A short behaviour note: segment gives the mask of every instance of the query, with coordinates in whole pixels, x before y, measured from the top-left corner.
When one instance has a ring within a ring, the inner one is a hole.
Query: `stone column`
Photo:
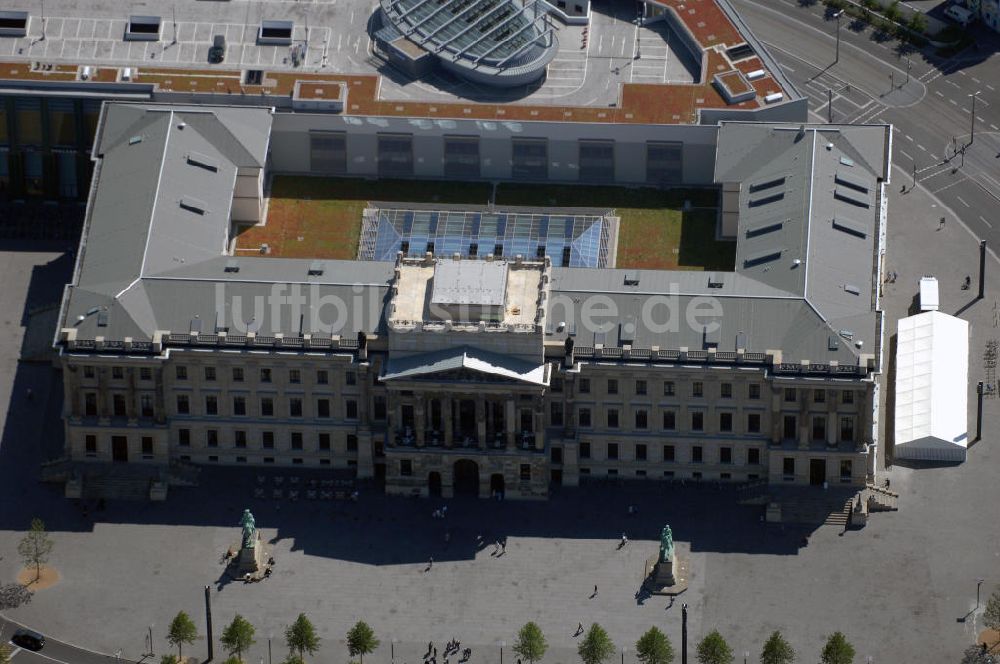
[[[369,403],[371,396],[369,386],[371,382],[367,379],[368,369],[368,364],[360,364],[358,368],[358,385],[359,389],[358,410],[358,420],[360,424],[370,424],[369,415],[370,412]]]
[[[826,444],[831,447],[837,446],[837,426],[838,422],[836,401],[835,392],[832,397],[831,393],[827,395],[827,417]]]
[[[426,424],[425,411],[425,399],[423,394],[417,394],[415,400],[415,420],[414,424],[416,439],[416,445],[423,448],[425,441],[425,428]]]
[[[133,425],[137,424],[137,419],[139,410],[138,395],[136,388],[136,369],[130,366],[126,371],[127,383],[126,406],[126,412],[129,424]]]
[[[480,394],[476,399],[476,415],[478,442],[478,447],[481,449],[486,449],[486,432],[485,409],[485,398]]]
[[[69,407],[69,415],[74,418],[81,418],[81,404],[80,373],[79,368],[75,366],[64,372],[65,380],[65,390],[68,396],[67,402]]]
[[[391,391],[387,394],[392,396],[394,401],[392,409],[392,421],[390,422],[389,431],[393,438],[393,443],[395,443],[395,434],[397,430],[402,436],[403,430],[402,405],[402,400],[399,394]]]
[[[535,447],[537,451],[543,450],[545,445],[545,432],[544,409],[542,398],[536,396],[534,406],[534,425]]]
[[[98,415],[101,420],[109,420],[109,414],[107,375],[108,369],[102,366],[97,367],[98,387],[97,393],[98,405]]]
[[[808,449],[810,442],[811,426],[808,399],[804,390],[797,390],[799,407],[798,420],[799,436],[798,447],[801,449]]]
[[[453,446],[453,399],[449,393],[443,400],[442,407],[443,431],[445,447],[450,448]]]
[[[163,381],[163,367],[154,369],[155,388],[154,397],[154,416],[155,420],[158,424],[162,424],[166,421],[165,398],[165,393]]]
[[[516,407],[514,399],[511,398],[506,401],[505,411],[506,421],[506,445],[508,450],[514,450],[516,445],[516,428],[515,424],[516,418]]]
[[[781,407],[782,401],[782,392],[778,386],[772,387],[771,410],[771,419],[772,429],[771,442],[778,445],[783,439],[783,420]]]

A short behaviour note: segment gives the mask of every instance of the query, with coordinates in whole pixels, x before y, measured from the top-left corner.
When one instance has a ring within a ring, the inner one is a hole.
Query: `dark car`
[[[45,644],[45,637],[37,632],[25,629],[19,629],[13,635],[10,640],[13,644],[26,650],[37,651],[41,650]]]
[[[213,45],[209,48],[208,59],[210,63],[221,63],[224,61],[226,46],[225,35],[215,35],[213,39]]]

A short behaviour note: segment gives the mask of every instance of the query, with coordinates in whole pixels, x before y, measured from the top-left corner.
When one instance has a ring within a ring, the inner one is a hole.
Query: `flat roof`
[[[441,260],[435,264],[432,286],[431,303],[441,305],[470,305],[500,307],[505,304],[507,277],[508,271],[506,262],[486,261]]]
[[[45,87],[46,93],[89,94],[105,98],[135,96],[149,100],[168,101],[167,93],[214,95],[207,103],[248,103],[278,105],[290,100],[299,82],[299,100],[329,100],[331,84],[344,84],[347,94],[344,115],[417,117],[491,120],[679,124],[697,123],[703,110],[751,110],[765,108],[765,96],[780,92],[790,101],[800,98],[752,35],[743,33],[727,0],[660,0],[668,20],[637,28],[594,7],[591,40],[585,42],[582,26],[556,25],[565,46],[551,64],[548,79],[537,87],[490,96],[469,87],[459,87],[439,76],[417,87],[383,76],[364,24],[372,8],[357,1],[297,5],[291,46],[260,45],[254,41],[261,20],[289,18],[282,3],[264,4],[248,19],[243,4],[178,2],[176,20],[164,16],[158,41],[128,42],[123,39],[127,16],[97,4],[54,0],[46,5],[45,40],[39,15],[31,14],[26,37],[0,37],[0,90]],[[603,41],[592,33],[600,31],[629,41],[637,51],[641,36],[642,56],[673,64],[690,59],[689,73],[645,75],[649,63],[628,53],[605,55]],[[751,82],[753,96],[730,104],[713,84],[714,76],[737,70],[745,72],[763,70],[768,74]],[[207,64],[207,52],[216,33],[228,36],[226,62],[214,67]],[[259,84],[246,84],[247,70],[263,71]],[[618,56],[622,66],[606,68]],[[741,47],[751,45],[749,58]]]

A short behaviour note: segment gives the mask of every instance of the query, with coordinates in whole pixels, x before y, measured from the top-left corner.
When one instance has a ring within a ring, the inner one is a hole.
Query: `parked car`
[[[32,651],[41,651],[45,644],[45,638],[42,634],[26,629],[18,629],[11,637],[10,642],[19,647]]]
[[[964,28],[968,27],[974,19],[976,15],[970,10],[957,4],[952,4],[945,9],[944,12],[945,16],[955,21]]]
[[[225,35],[215,35],[213,39],[213,45],[209,48],[208,58],[209,62],[214,64],[221,63],[224,61],[226,45]]]

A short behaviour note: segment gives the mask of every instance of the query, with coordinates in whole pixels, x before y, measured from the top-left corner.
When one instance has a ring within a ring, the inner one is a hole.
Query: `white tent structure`
[[[968,322],[938,311],[928,311],[898,321],[895,391],[895,458],[932,461],[965,461],[968,439],[967,414],[968,388]]]

